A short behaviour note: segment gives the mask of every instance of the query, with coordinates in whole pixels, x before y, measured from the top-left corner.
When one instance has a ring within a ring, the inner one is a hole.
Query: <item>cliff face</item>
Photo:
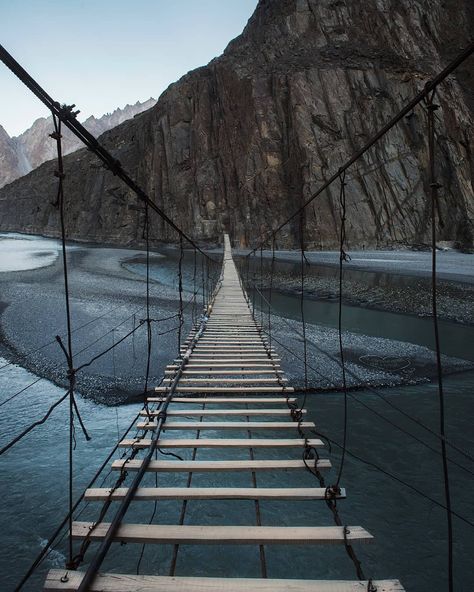
[[[155,201],[193,237],[215,241],[226,226],[237,244],[251,244],[262,232],[278,225],[378,129],[383,125],[467,44],[474,24],[474,5],[468,0],[261,0],[242,35],[230,43],[222,56],[171,85],[152,109],[102,135],[102,141],[142,185]],[[429,216],[425,114],[418,108],[373,148],[347,175],[348,240],[351,247],[423,242],[427,236],[427,221]],[[471,57],[443,86],[437,97],[441,109],[437,111],[437,152],[441,184],[440,209],[443,220],[440,239],[469,243],[474,210],[473,188],[474,168],[472,129],[474,106],[472,76],[474,61]],[[83,149],[66,158],[69,231],[71,237],[115,243],[140,243],[143,215],[135,207],[136,199]],[[0,191],[1,228],[56,234],[58,227],[57,212],[51,205],[55,192],[54,165],[49,163]],[[319,197],[305,213],[305,237],[308,248],[329,248],[337,245],[338,213],[338,186]],[[278,246],[295,246],[298,241],[298,220],[279,235]],[[165,240],[174,238],[154,216],[153,237]]]
[[[52,117],[37,119],[30,128],[17,137],[10,138],[4,129],[0,127],[0,179],[0,188],[34,169],[43,163],[56,157],[56,146],[49,136],[55,130]],[[142,103],[138,102],[133,105],[126,105],[123,109],[119,108],[98,118],[91,116],[84,122],[84,126],[93,134],[97,136],[150,108],[156,103],[155,99],[151,98]],[[79,149],[84,145],[65,127],[63,134],[63,154],[69,154]]]

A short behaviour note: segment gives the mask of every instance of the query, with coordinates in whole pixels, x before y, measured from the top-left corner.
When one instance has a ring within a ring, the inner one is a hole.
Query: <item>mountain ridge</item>
[[[54,158],[56,154],[56,145],[48,136],[54,129],[52,116],[37,118],[28,129],[17,136],[10,137],[4,128],[0,126],[0,163],[4,162],[4,166],[0,168],[0,187],[1,187],[28,173],[45,162]],[[143,102],[138,101],[134,104],[116,108],[114,111],[106,113],[99,117],[92,115],[87,118],[83,123],[87,130],[97,137],[106,131],[148,109],[156,104],[156,100],[151,98]],[[66,127],[63,131],[63,154],[67,155],[81,148],[83,144]]]
[[[281,223],[404,105],[469,43],[474,16],[474,6],[466,0],[368,0],[362,4],[351,0],[261,0],[241,35],[229,43],[223,54],[169,86],[152,109],[104,134],[101,140],[158,205],[188,233],[199,240],[218,242],[224,230],[229,230],[236,244],[253,245],[261,234]],[[347,235],[349,247],[369,248],[427,242],[430,211],[425,118],[421,107],[386,136],[347,174]],[[472,57],[438,91],[437,153],[441,191],[439,200],[443,223],[439,230],[440,240],[450,240],[468,249],[472,242],[474,158],[472,68]],[[68,175],[68,233],[73,238],[116,244],[141,244],[143,217],[134,195],[107,171],[97,167],[94,157],[83,149],[65,158]],[[51,162],[1,190],[2,230],[23,228],[30,232],[57,233],[57,214],[49,203],[56,189]],[[337,248],[339,223],[338,187],[333,186],[305,211],[304,237],[307,248]],[[300,223],[297,219],[279,234],[277,247],[298,247]],[[177,239],[158,218],[153,220],[153,236],[164,241]],[[20,213],[14,204],[19,199],[30,206]]]

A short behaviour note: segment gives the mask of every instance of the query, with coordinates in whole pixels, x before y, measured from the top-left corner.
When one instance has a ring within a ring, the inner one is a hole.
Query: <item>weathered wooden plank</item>
[[[195,354],[193,353],[190,358],[190,364],[205,363],[212,366],[216,364],[230,364],[228,363],[238,364],[238,367],[242,367],[241,364],[254,363],[260,364],[265,363],[269,364],[273,367],[273,362],[277,363],[282,360],[277,356],[271,356],[264,354],[256,356],[251,354],[239,354],[238,356],[234,354],[225,354],[219,353],[213,357],[208,354]]]
[[[205,384],[241,384],[245,385],[258,384],[264,384],[273,383],[280,384],[284,382],[288,382],[288,379],[284,377],[250,378],[219,378],[215,377],[203,378],[180,378],[179,385],[183,385],[196,384],[200,385]],[[164,378],[161,384],[168,384],[174,380],[170,378]]]
[[[273,404],[277,403],[286,405],[288,403],[293,403],[297,402],[297,398],[275,397],[241,397],[243,398],[235,397],[186,397],[176,396],[172,398],[172,403],[219,404],[256,404],[258,403]],[[150,397],[146,400],[151,403],[163,402],[166,398],[162,397]]]
[[[253,343],[240,345],[239,343],[215,344],[211,344],[204,342],[198,341],[194,348],[207,349],[238,350],[242,349],[251,350],[253,349],[274,351],[274,348],[269,348],[261,341]],[[186,349],[188,345],[182,345],[180,349]]]
[[[273,430],[278,430],[282,429],[287,430],[302,428],[315,428],[314,422],[306,421],[299,422],[293,421],[288,422],[282,421],[277,422],[271,421],[227,421],[197,422],[193,421],[185,422],[172,420],[166,422],[163,429],[167,431],[172,430],[243,430],[264,430],[268,429]],[[152,422],[139,422],[136,428],[146,430],[152,430],[156,429],[156,424]]]
[[[266,351],[271,352],[276,355],[274,348],[270,349],[266,346],[261,343],[260,344],[248,345],[242,345],[244,346],[226,344],[221,346],[219,345],[209,345],[203,344],[201,345],[197,344],[193,350],[194,352],[198,346],[201,349],[212,349],[214,353],[217,353],[213,350],[221,350],[225,353],[228,353],[233,350],[237,350],[241,353],[249,353],[244,350],[250,350],[257,349],[261,353],[263,349],[265,353]]]
[[[188,376],[192,375],[201,376],[205,375],[214,376],[241,376],[239,375],[250,376],[267,375],[271,376],[280,375],[284,373],[281,371],[275,371],[274,369],[268,370],[228,370],[224,369],[216,370],[196,370],[193,369],[189,370],[182,371],[182,375]],[[164,375],[176,375],[176,370],[166,370]],[[186,366],[187,368],[190,366]]]
[[[290,439],[264,438],[266,439],[248,438],[233,438],[229,439],[219,438],[180,439],[164,438],[159,440],[158,447],[161,448],[260,448],[300,448],[305,446],[305,440],[300,438]],[[119,443],[119,447],[124,448],[136,448],[141,449],[148,448],[151,443],[151,439],[143,438],[125,439]],[[324,443],[318,439],[309,439],[308,444],[315,447],[323,447]]]
[[[269,416],[291,416],[291,409],[272,409],[268,408],[269,409],[186,409],[168,409],[167,416],[171,417],[178,416]],[[154,417],[158,415],[160,411],[150,411],[148,414],[146,410],[140,411],[140,416],[149,416]],[[302,409],[301,412],[303,415],[307,413],[307,409]]]
[[[179,460],[151,460],[146,471],[151,472],[233,472],[295,470],[306,469],[304,461],[299,459],[285,459],[281,460]],[[121,470],[125,466],[128,471],[138,471],[142,465],[142,461],[138,459],[126,460],[122,459],[114,460],[111,466],[113,470]],[[330,469],[332,465],[329,459],[320,459],[316,461],[316,468],[319,470],[325,470]]]
[[[213,336],[204,334],[198,341],[199,344],[207,343],[224,344],[228,343],[231,344],[237,343],[256,344],[267,343],[267,341],[258,335],[254,337],[232,335],[226,336],[219,334],[213,335]],[[193,341],[190,338],[189,341]]]
[[[179,577],[118,574],[98,574],[89,592],[365,592],[368,588],[368,581],[346,581],[336,580],[332,581],[314,580],[230,578]],[[62,569],[53,569],[48,573],[44,588],[44,592],[53,592],[59,590],[73,592],[77,590],[83,578],[83,572],[73,571],[67,571],[67,582],[63,581],[66,571]],[[398,580],[373,580],[373,585],[378,592],[404,592],[404,589]]]
[[[178,386],[175,392],[192,393],[210,393],[214,392],[233,393],[244,393],[249,392],[254,393],[261,392],[263,393],[268,392],[272,393],[283,392],[294,392],[294,387],[274,386],[268,387],[264,386],[244,387],[215,387],[209,386],[197,387],[182,387]],[[168,392],[168,387],[155,387],[155,392]]]
[[[288,527],[268,526],[209,526],[138,524],[122,524],[118,529],[114,540],[127,543],[190,544],[203,544],[216,545],[227,544],[250,545],[279,545],[342,544],[347,540],[351,543],[372,541],[374,537],[361,526],[348,526],[344,535],[344,527],[332,526],[292,526]],[[93,522],[72,522],[72,538],[77,539],[102,540],[110,527],[110,523],[99,523],[92,531]]]
[[[260,368],[267,372],[266,369],[281,368],[280,364],[266,363],[249,363],[245,362],[237,363],[211,363],[213,362],[205,363],[193,363],[191,362],[186,365],[186,372],[190,373],[194,369],[202,369],[207,368],[211,369],[215,368],[219,370],[229,368]],[[176,365],[168,365],[166,368],[174,370],[178,369],[180,365],[174,364]],[[281,370],[274,370],[277,372],[284,372]]]
[[[265,488],[241,487],[138,487],[133,499],[138,501],[161,500],[178,500],[207,499],[230,500],[234,499],[287,501],[310,500],[326,500],[327,488]],[[109,488],[88,488],[85,493],[85,501],[122,500],[126,495],[129,488],[118,488],[114,490]],[[343,500],[346,496],[346,490],[342,488],[336,497]]]

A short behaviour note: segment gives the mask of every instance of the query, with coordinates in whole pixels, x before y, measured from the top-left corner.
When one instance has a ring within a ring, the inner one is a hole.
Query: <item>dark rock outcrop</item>
[[[104,134],[101,139],[166,213],[197,239],[217,240],[226,226],[237,244],[250,245],[262,232],[279,224],[319,187],[340,165],[468,44],[474,21],[474,4],[467,0],[261,0],[242,35],[231,42],[221,57],[190,73],[166,90],[152,109]],[[347,174],[348,238],[350,246],[377,247],[386,245],[421,243],[426,240],[429,214],[425,115],[421,106],[388,134]],[[473,188],[474,168],[472,131],[474,104],[472,83],[474,60],[470,59],[439,89],[436,146],[441,184],[440,207],[443,223],[439,237],[469,246],[474,209]],[[140,242],[143,214],[137,210],[135,197],[114,176],[97,165],[95,158],[83,149],[67,157],[68,232],[71,237],[121,244]],[[54,164],[48,163],[0,191],[1,228],[55,234],[58,228],[57,213],[51,204],[55,193]],[[309,248],[331,248],[337,244],[338,214],[338,186],[334,186],[306,209],[305,238]],[[298,245],[298,219],[280,233],[278,246]],[[157,217],[153,218],[153,236],[163,240],[175,239]]]

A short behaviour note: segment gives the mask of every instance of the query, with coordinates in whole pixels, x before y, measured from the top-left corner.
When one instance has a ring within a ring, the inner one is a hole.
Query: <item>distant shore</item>
[[[344,262],[343,291],[342,296],[344,302],[352,305],[429,318],[432,312],[431,252],[403,251],[349,251],[350,260]],[[438,251],[437,265],[438,317],[442,319],[474,326],[474,255],[450,251]],[[305,298],[337,300],[339,294],[339,252],[305,252],[307,263],[304,269]],[[293,251],[276,251],[272,287],[287,293],[297,294],[301,293],[301,253]],[[263,289],[269,289],[271,280],[271,251],[263,251]],[[260,252],[253,257],[252,268],[256,282],[260,287]],[[246,256],[246,251],[237,251],[235,255]]]

